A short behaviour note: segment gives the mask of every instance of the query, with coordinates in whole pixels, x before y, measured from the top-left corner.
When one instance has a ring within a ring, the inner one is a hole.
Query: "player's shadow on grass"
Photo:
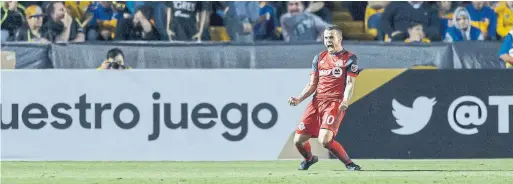
[[[496,170],[492,169],[484,170],[469,170],[471,169],[465,170],[450,170],[436,169],[432,169],[414,170],[401,170],[383,169],[367,170],[363,170],[363,169],[358,172],[482,172],[501,171],[513,171],[513,170]],[[332,170],[335,171],[348,171],[346,170]]]

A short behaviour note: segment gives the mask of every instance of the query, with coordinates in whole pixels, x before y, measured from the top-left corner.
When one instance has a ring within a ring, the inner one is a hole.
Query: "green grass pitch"
[[[513,159],[477,159],[455,160],[354,160],[363,167],[363,171],[356,172],[352,171],[346,171],[345,167],[337,160],[321,160],[308,171],[298,171],[299,160],[264,161],[260,162],[1,162],[1,184],[159,184],[164,183],[177,184],[186,183],[197,184],[210,183],[217,184],[272,183],[310,184],[342,183],[361,184],[365,183],[372,184],[399,184],[406,183],[410,184],[439,183],[484,184],[513,184]]]

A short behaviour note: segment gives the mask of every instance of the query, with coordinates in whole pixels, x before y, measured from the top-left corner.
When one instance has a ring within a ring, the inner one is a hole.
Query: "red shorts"
[[[319,134],[319,129],[328,129],[332,131],[335,136],[338,132],[339,127],[345,114],[345,111],[339,111],[340,101],[330,100],[319,100],[314,98],[308,105],[301,119],[301,121],[296,130],[297,134],[311,135],[312,138],[317,138]]]

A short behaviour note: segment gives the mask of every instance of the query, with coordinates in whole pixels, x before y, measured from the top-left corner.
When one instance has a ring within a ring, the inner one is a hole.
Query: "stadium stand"
[[[1,6],[2,42],[8,45],[17,42],[32,42],[47,43],[76,42],[95,43],[100,40],[106,43],[122,43],[132,41],[141,41],[148,45],[152,43],[192,43],[196,44],[241,42],[262,44],[270,48],[290,39],[290,35],[294,35],[293,40],[300,42],[309,41],[315,43],[319,43],[322,28],[331,25],[338,25],[343,31],[344,40],[365,41],[388,44],[393,41],[409,45],[428,45],[439,44],[443,41],[459,41],[486,40],[498,45],[505,39],[513,27],[513,2],[414,2],[384,2],[380,1],[330,2],[303,1],[277,2],[186,2],[176,1],[170,2],[128,1],[66,1],[62,2],[16,1],[2,1]],[[454,17],[457,7],[470,17],[470,30],[456,28],[458,17]],[[499,60],[496,55],[499,45],[494,47],[495,60]],[[57,61],[54,56],[48,56],[47,60]],[[298,4],[299,9],[295,10],[290,4]],[[41,26],[37,25],[40,17],[43,17]],[[225,61],[225,56],[218,61]],[[12,46],[8,49],[20,48]],[[451,38],[445,37],[451,34]]]

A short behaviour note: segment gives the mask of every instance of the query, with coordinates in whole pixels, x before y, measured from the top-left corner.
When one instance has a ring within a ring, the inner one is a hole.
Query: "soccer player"
[[[334,139],[338,131],[354,89],[355,80],[359,73],[356,56],[342,47],[342,31],[338,27],[332,26],[324,30],[324,44],[327,49],[314,57],[312,64],[313,72],[310,76],[310,82],[304,89],[299,96],[289,98],[289,105],[296,106],[315,92],[312,101],[308,104],[307,108],[302,117],[301,122],[297,127],[294,142],[299,152],[304,158],[299,167],[299,170],[306,170],[318,161],[318,157],[311,154],[310,138],[318,138],[319,142],[334,155],[345,164],[346,168],[352,171],[361,169],[361,167],[352,162],[342,145]]]

